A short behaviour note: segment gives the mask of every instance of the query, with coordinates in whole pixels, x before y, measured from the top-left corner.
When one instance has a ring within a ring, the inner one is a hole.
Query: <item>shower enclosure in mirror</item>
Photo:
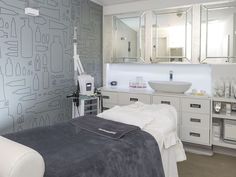
[[[187,63],[191,62],[192,30],[192,8],[183,8],[179,9],[174,9],[158,11],[154,11],[153,26],[153,38],[152,63],[162,63],[179,62],[177,63],[187,62]]]
[[[144,62],[145,49],[144,44],[145,46],[145,15],[144,15],[140,13],[137,13],[133,14],[126,14],[113,16],[113,40],[114,44],[113,51],[113,59],[112,57],[113,62]]]
[[[202,5],[201,10],[201,63],[236,63],[236,1],[231,2],[214,4]]]

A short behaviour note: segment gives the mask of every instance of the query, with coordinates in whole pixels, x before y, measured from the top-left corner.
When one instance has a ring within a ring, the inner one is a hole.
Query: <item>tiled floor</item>
[[[227,156],[223,155],[216,154],[213,156],[205,156],[188,153],[187,152],[187,156],[188,160],[184,162],[179,163],[178,165],[179,173],[179,177],[236,177],[236,157]]]

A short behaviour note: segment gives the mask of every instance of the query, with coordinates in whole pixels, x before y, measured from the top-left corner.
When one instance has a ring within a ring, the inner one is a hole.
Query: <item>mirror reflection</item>
[[[153,44],[152,61],[153,63],[172,62],[190,62],[191,56],[191,52],[192,20],[192,9],[176,9],[178,10],[164,11],[159,11],[155,12],[153,26]]]
[[[201,40],[201,62],[210,63],[228,63],[226,62],[232,63],[236,62],[236,36],[235,32],[236,22],[236,5],[235,1],[230,3],[219,4],[211,5],[206,5],[202,6],[202,14],[201,31],[202,35]]]
[[[142,59],[144,56],[144,48],[143,46],[145,42],[145,34],[144,19],[142,16],[132,15],[116,15],[118,16],[113,16],[113,23],[114,41],[113,58],[113,62],[136,62],[143,61]]]

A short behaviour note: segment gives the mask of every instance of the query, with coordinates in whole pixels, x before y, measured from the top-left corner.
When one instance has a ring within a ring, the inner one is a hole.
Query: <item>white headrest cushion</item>
[[[45,165],[44,161],[42,157],[39,153],[32,149],[18,143],[12,141],[0,136],[0,177],[43,177],[44,175],[45,169]]]

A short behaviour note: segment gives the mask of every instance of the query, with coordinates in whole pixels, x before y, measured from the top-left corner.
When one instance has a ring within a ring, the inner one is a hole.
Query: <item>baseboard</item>
[[[236,157],[236,149],[224,148],[226,147],[213,146],[213,152],[218,154],[222,154],[230,156],[232,156]]]
[[[227,148],[218,146],[206,146],[194,144],[188,143],[182,143],[184,144],[184,148],[186,152],[202,155],[211,156],[215,153],[220,154],[231,156],[232,156],[236,157],[236,149]]]
[[[188,143],[184,143],[184,148],[186,152],[188,152],[201,155],[212,156],[214,154],[211,146],[205,146],[199,145]]]

